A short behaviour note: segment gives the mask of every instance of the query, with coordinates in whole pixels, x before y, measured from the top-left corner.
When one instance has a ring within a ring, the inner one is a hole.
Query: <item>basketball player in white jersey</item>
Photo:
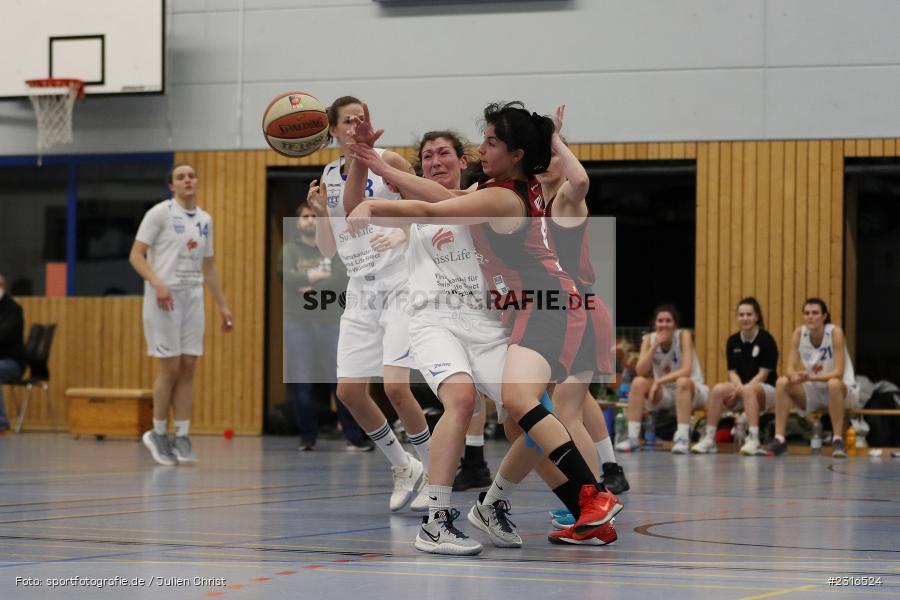
[[[793,332],[790,353],[787,365],[787,375],[779,377],[776,383],[776,413],[775,440],[768,449],[769,456],[778,456],[788,452],[785,436],[788,416],[792,402],[803,412],[820,410],[827,407],[833,427],[832,458],[847,458],[843,437],[843,430],[845,410],[859,406],[859,389],[842,329],[831,323],[830,314],[824,301],[818,298],[808,298],[803,305],[803,324]]]
[[[641,420],[645,407],[652,412],[662,408],[676,407],[677,428],[671,451],[676,454],[687,454],[689,450],[690,417],[693,410],[704,407],[708,394],[708,388],[704,383],[702,371],[690,331],[678,328],[679,314],[673,305],[661,305],[654,310],[654,332],[644,336],[636,369],[637,375],[631,385],[626,413],[628,422],[628,436],[615,446],[618,451],[630,452],[638,449]]]
[[[153,429],[143,435],[143,442],[157,463],[170,466],[179,463],[193,463],[197,460],[188,437],[193,397],[193,381],[198,358],[203,354],[204,319],[203,283],[207,285],[219,309],[223,323],[223,331],[230,332],[233,327],[233,318],[223,293],[213,259],[213,229],[211,216],[196,205],[198,181],[194,168],[187,164],[178,164],[170,171],[169,182],[172,197],[157,204],[146,213],[139,228],[129,258],[131,265],[145,281],[143,309],[144,332],[150,355],[159,359],[160,371],[154,383],[153,396]],[[171,441],[167,434],[169,411],[173,404],[174,411],[175,438]]]
[[[409,370],[412,366],[405,301],[409,274],[406,252],[407,244],[401,230],[373,226],[357,235],[350,235],[345,229],[345,216],[365,197],[377,196],[399,200],[400,196],[379,176],[358,165],[354,168],[351,155],[345,154],[325,167],[321,182],[311,182],[308,202],[322,219],[317,219],[316,239],[322,253],[329,257],[338,253],[346,266],[349,278],[346,294],[346,308],[341,318],[337,362],[337,395],[367,434],[390,461],[395,486],[389,502],[391,512],[399,511],[412,502],[416,510],[428,509],[424,497],[415,498],[424,483],[431,437],[424,415],[409,386]],[[353,139],[372,146],[381,133],[371,130],[367,109],[360,100],[347,96],[338,98],[328,109],[329,132],[343,150]],[[421,460],[411,456],[401,446],[383,414],[368,394],[367,388],[370,378],[383,375],[385,392],[400,418]],[[403,170],[412,171],[409,163],[396,153],[377,149],[387,162]],[[358,128],[354,117],[366,125]]]

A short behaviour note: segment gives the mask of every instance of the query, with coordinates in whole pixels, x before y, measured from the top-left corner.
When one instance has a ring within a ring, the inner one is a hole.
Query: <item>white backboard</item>
[[[0,98],[22,97],[28,93],[24,80],[48,78],[76,78],[85,81],[85,94],[162,93],[164,88],[164,46],[165,0],[2,0],[3,12],[0,22],[0,74]]]

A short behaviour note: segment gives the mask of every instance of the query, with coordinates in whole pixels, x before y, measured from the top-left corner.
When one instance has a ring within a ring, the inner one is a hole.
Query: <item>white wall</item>
[[[369,0],[169,0],[167,86],[165,96],[92,98],[75,108],[76,143],[65,152],[119,152],[204,149],[262,148],[261,112],[271,98],[284,91],[307,91],[327,102],[342,94],[358,95],[370,103],[376,124],[386,129],[385,145],[408,145],[422,131],[450,126],[477,140],[477,118],[487,101],[520,98],[535,110],[549,114],[557,103],[567,103],[567,135],[572,142],[900,136],[895,99],[900,96],[900,38],[894,27],[900,20],[900,1],[884,0],[566,0],[386,9]],[[0,102],[0,154],[34,153],[34,120],[26,102]]]

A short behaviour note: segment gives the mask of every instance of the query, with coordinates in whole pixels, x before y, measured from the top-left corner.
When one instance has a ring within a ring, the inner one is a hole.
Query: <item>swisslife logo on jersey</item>
[[[189,251],[191,251],[195,249],[199,246],[198,242],[191,238],[186,242],[186,246]]]
[[[431,243],[439,252],[443,251],[444,246],[455,241],[453,232],[440,228],[431,239]]]

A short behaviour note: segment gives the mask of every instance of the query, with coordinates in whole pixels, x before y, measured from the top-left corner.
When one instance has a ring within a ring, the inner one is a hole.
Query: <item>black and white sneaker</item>
[[[630,490],[630,485],[625,476],[624,471],[620,465],[616,463],[603,463],[602,468],[604,480],[607,489],[614,494],[619,495]]]
[[[522,547],[523,541],[515,529],[515,524],[509,519],[510,505],[506,500],[498,500],[490,505],[483,504],[486,493],[481,491],[477,501],[468,514],[469,522],[489,536],[493,545],[497,547],[516,548]]]
[[[484,549],[481,544],[467,536],[454,526],[454,521],[460,514],[458,510],[452,508],[438,510],[433,519],[429,521],[427,517],[423,517],[422,522],[415,541],[415,548],[421,551],[437,554],[454,555],[473,555],[478,554]]]

